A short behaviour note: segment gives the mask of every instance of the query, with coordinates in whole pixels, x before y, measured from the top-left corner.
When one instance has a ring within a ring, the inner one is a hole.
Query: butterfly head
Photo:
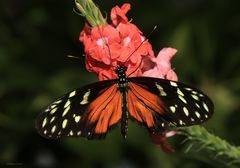
[[[120,91],[121,92],[125,92],[125,91],[127,84],[127,79],[126,75],[127,67],[122,65],[121,65],[120,66],[119,65],[115,71],[115,72],[118,76],[118,79],[117,77],[118,83],[117,81]]]
[[[115,71],[115,72],[118,76],[120,78],[121,77],[125,77],[123,76],[127,77],[126,76],[127,67],[123,65],[121,65],[117,67]]]

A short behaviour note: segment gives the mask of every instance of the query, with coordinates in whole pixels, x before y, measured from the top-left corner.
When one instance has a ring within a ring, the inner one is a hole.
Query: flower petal
[[[119,6],[115,6],[111,11],[111,18],[113,25],[117,26],[118,24],[122,22],[123,23],[124,23],[128,22],[128,18],[126,17],[126,13],[130,10],[131,6],[129,3],[124,3],[126,4],[123,4],[121,8]]]
[[[174,150],[171,145],[167,140],[166,136],[166,132],[161,132],[163,133],[150,134],[150,137],[152,141],[155,145],[160,146],[163,150],[163,151],[167,153],[171,153],[175,151]]]
[[[166,76],[166,79],[176,81],[178,81],[178,78],[176,73],[171,69],[172,70],[169,70]]]

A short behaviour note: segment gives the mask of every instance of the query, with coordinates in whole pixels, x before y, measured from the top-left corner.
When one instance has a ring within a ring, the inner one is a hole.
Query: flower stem
[[[190,152],[194,154],[197,150],[197,156],[203,156],[203,161],[210,163],[212,162],[215,166],[218,162],[222,167],[224,165],[229,168],[239,168],[240,166],[240,147],[237,147],[230,144],[226,141],[208,132],[205,128],[198,126],[193,126],[191,127],[181,128],[182,133],[186,136],[189,143],[188,147],[185,152]],[[201,152],[205,154],[201,154],[198,152]]]
[[[85,17],[89,24],[93,27],[101,25],[105,25],[107,24],[106,20],[102,15],[101,11],[99,9],[94,3],[92,0],[75,0],[75,3],[76,7],[83,17]]]

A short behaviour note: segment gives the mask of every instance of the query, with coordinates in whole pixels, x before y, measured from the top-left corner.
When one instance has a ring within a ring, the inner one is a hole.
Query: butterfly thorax
[[[127,68],[124,66],[119,66],[115,71],[115,72],[118,76],[117,81],[118,87],[121,93],[125,92],[127,87],[127,82],[128,84],[126,73]]]

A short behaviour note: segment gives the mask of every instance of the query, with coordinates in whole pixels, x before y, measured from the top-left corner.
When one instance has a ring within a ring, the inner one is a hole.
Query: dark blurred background
[[[129,130],[129,136],[126,141],[122,139],[118,129],[112,130],[104,141],[88,141],[84,139],[75,139],[49,140],[43,138],[38,135],[34,127],[34,121],[38,113],[49,103],[57,97],[73,89],[98,80],[94,74],[87,73],[84,66],[83,47],[78,40],[79,32],[83,29],[84,19],[73,12],[74,0],[63,1],[55,0],[0,0],[0,7],[0,147],[0,166],[25,167],[47,167],[120,168],[172,168],[177,167],[186,168],[215,167],[215,165],[201,161],[201,157],[196,152],[196,158],[184,152],[184,145],[178,137],[170,139],[176,150],[174,154],[167,154],[152,144],[145,129],[131,124]],[[161,48],[170,46],[178,49],[178,54],[173,58],[172,65],[178,74],[180,80],[200,88],[213,99],[216,109],[215,114],[211,120],[205,125],[208,130],[235,145],[240,145],[240,74],[240,3],[236,0],[175,0],[143,1],[131,0],[127,1],[119,0],[114,1],[104,0],[95,0],[103,12],[108,13],[113,6],[129,2],[133,5],[128,15],[132,20],[147,35],[157,24],[158,28],[149,39],[153,46],[156,56]],[[66,57],[71,54],[80,58],[80,60]]]

